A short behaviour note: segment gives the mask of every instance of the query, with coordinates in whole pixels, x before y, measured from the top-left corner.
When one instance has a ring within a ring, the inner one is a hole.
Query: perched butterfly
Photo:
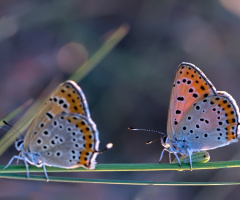
[[[89,169],[95,169],[96,157],[101,151],[99,151],[99,140],[98,131],[95,124],[91,119],[86,99],[84,94],[80,87],[73,81],[66,81],[58,86],[50,95],[46,100],[32,121],[24,138],[18,138],[15,143],[16,149],[21,152],[18,156],[14,155],[5,168],[7,168],[12,162],[15,159],[23,160],[25,164],[27,172],[27,177],[29,177],[28,164],[29,163],[38,167],[43,167],[46,179],[49,180],[45,166],[53,166],[63,168],[72,168],[83,167]],[[108,144],[106,148],[103,151],[106,149],[111,148],[111,144]]]
[[[161,154],[160,160],[162,159],[164,151],[167,151],[174,154],[180,166],[181,162],[177,154],[178,152],[184,156],[189,156],[191,169],[192,169],[192,162],[191,157],[193,152],[198,152],[213,149],[224,146],[237,141],[239,120],[239,109],[235,101],[232,96],[225,92],[216,91],[215,87],[213,85],[204,74],[203,72],[194,65],[189,63],[182,63],[178,68],[175,75],[173,83],[168,114],[167,135],[160,140],[164,148]]]

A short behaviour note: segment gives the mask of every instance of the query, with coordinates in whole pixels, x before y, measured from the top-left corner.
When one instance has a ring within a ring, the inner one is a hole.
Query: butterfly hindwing
[[[98,130],[97,132],[96,126],[93,121],[89,120],[86,116],[80,114],[72,113],[65,113],[63,112],[54,117],[54,118],[43,127],[39,130],[38,134],[34,135],[28,147],[31,153],[39,153],[43,163],[49,166],[55,166],[65,168],[74,168],[79,166],[91,169],[95,169],[95,159],[98,153],[97,153],[99,145]]]
[[[176,131],[175,137],[180,143],[184,141],[187,147],[193,151],[208,150],[227,145],[228,144],[237,141],[238,131],[238,123],[239,119],[238,108],[234,100],[230,95],[225,92],[221,92],[214,96],[210,96],[198,101],[189,107],[182,118]]]

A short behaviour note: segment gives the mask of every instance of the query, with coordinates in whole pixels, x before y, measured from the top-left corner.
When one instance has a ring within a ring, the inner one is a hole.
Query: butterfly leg
[[[43,166],[44,173],[46,178],[46,182],[50,181],[49,180],[48,176],[45,165],[43,163],[42,167]]]
[[[24,163],[26,168],[27,178],[28,180],[29,176],[29,166],[26,159],[24,159]]]
[[[173,149],[172,150],[170,146],[169,149],[165,148],[163,150],[160,157],[159,162],[160,163],[162,159],[164,152],[164,151],[168,151],[169,153],[169,163],[171,163],[171,153],[173,153],[178,161],[180,168],[181,166],[181,162],[177,154],[177,153],[174,152]]]
[[[169,150],[165,149],[167,148],[164,148],[161,153],[159,161],[160,164],[161,162],[161,161],[163,157],[164,152]]]
[[[172,163],[171,157],[171,153],[169,151],[169,163]]]
[[[174,151],[173,150],[170,146],[168,151],[170,152],[168,153],[173,153],[178,161],[180,168],[181,166],[181,162],[176,152]]]
[[[8,163],[3,169],[5,170],[6,169],[10,166],[14,159],[23,160],[25,160],[20,156],[18,156],[16,155],[12,157]]]
[[[192,152],[188,147],[187,149],[188,154],[189,158],[190,166],[191,172],[192,170],[192,157],[191,159]]]
[[[19,159],[17,159],[17,165],[19,163]],[[18,156],[21,156],[21,152],[20,152]]]
[[[14,159],[21,160],[23,160],[25,164],[27,176],[27,178],[29,178],[29,174],[28,165],[26,158],[21,157],[23,156],[18,156],[16,155],[12,157],[7,165],[3,168],[4,170],[8,168],[10,166]]]

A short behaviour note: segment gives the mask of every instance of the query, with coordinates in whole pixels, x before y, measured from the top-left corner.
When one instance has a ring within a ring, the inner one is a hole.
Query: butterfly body
[[[15,143],[16,148],[20,151],[20,155],[13,157],[5,168],[9,166],[14,159],[19,159],[24,161],[27,169],[27,175],[29,178],[28,163],[40,167],[44,167],[45,176],[48,181],[48,178],[45,166],[52,166],[71,169],[69,168],[83,167],[89,169],[94,169],[96,164],[96,158],[99,152],[99,140],[98,131],[95,124],[91,119],[86,99],[80,87],[74,81],[66,81],[58,86],[50,95],[46,100],[34,118],[24,138],[19,138]]]
[[[234,99],[228,93],[216,91],[216,89],[203,73],[202,71],[192,64],[188,63],[182,63],[178,68],[174,79],[170,102],[169,112],[168,116],[167,137],[163,140],[162,138],[162,144],[165,148],[161,155],[160,160],[161,160],[164,150],[174,154],[180,163],[177,153],[179,153],[185,156],[189,156],[191,161],[192,153],[202,151],[209,150],[228,145],[229,144],[238,141],[239,109]]]

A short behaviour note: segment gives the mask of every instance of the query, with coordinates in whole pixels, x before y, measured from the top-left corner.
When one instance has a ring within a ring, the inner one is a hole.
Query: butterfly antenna
[[[147,142],[146,143],[146,144],[150,144],[154,142],[162,139],[163,138],[159,137],[157,138],[156,138]]]
[[[142,131],[153,132],[163,134],[161,135],[166,136],[166,134],[162,132],[154,130],[148,129],[138,129],[130,127],[128,127],[129,130],[138,131]]]
[[[99,151],[96,152],[98,153],[102,153],[108,150],[109,148],[110,150],[113,146],[113,144],[112,143],[108,143],[105,148]]]
[[[11,129],[3,126],[0,126],[0,129],[7,131],[8,131],[10,130]],[[5,124],[5,123],[4,122],[4,124]]]
[[[18,133],[18,136],[21,140],[22,138],[23,137],[21,132],[20,132],[13,126],[8,123],[4,120],[3,119],[3,123],[13,129]],[[9,128],[8,132],[10,130]]]

